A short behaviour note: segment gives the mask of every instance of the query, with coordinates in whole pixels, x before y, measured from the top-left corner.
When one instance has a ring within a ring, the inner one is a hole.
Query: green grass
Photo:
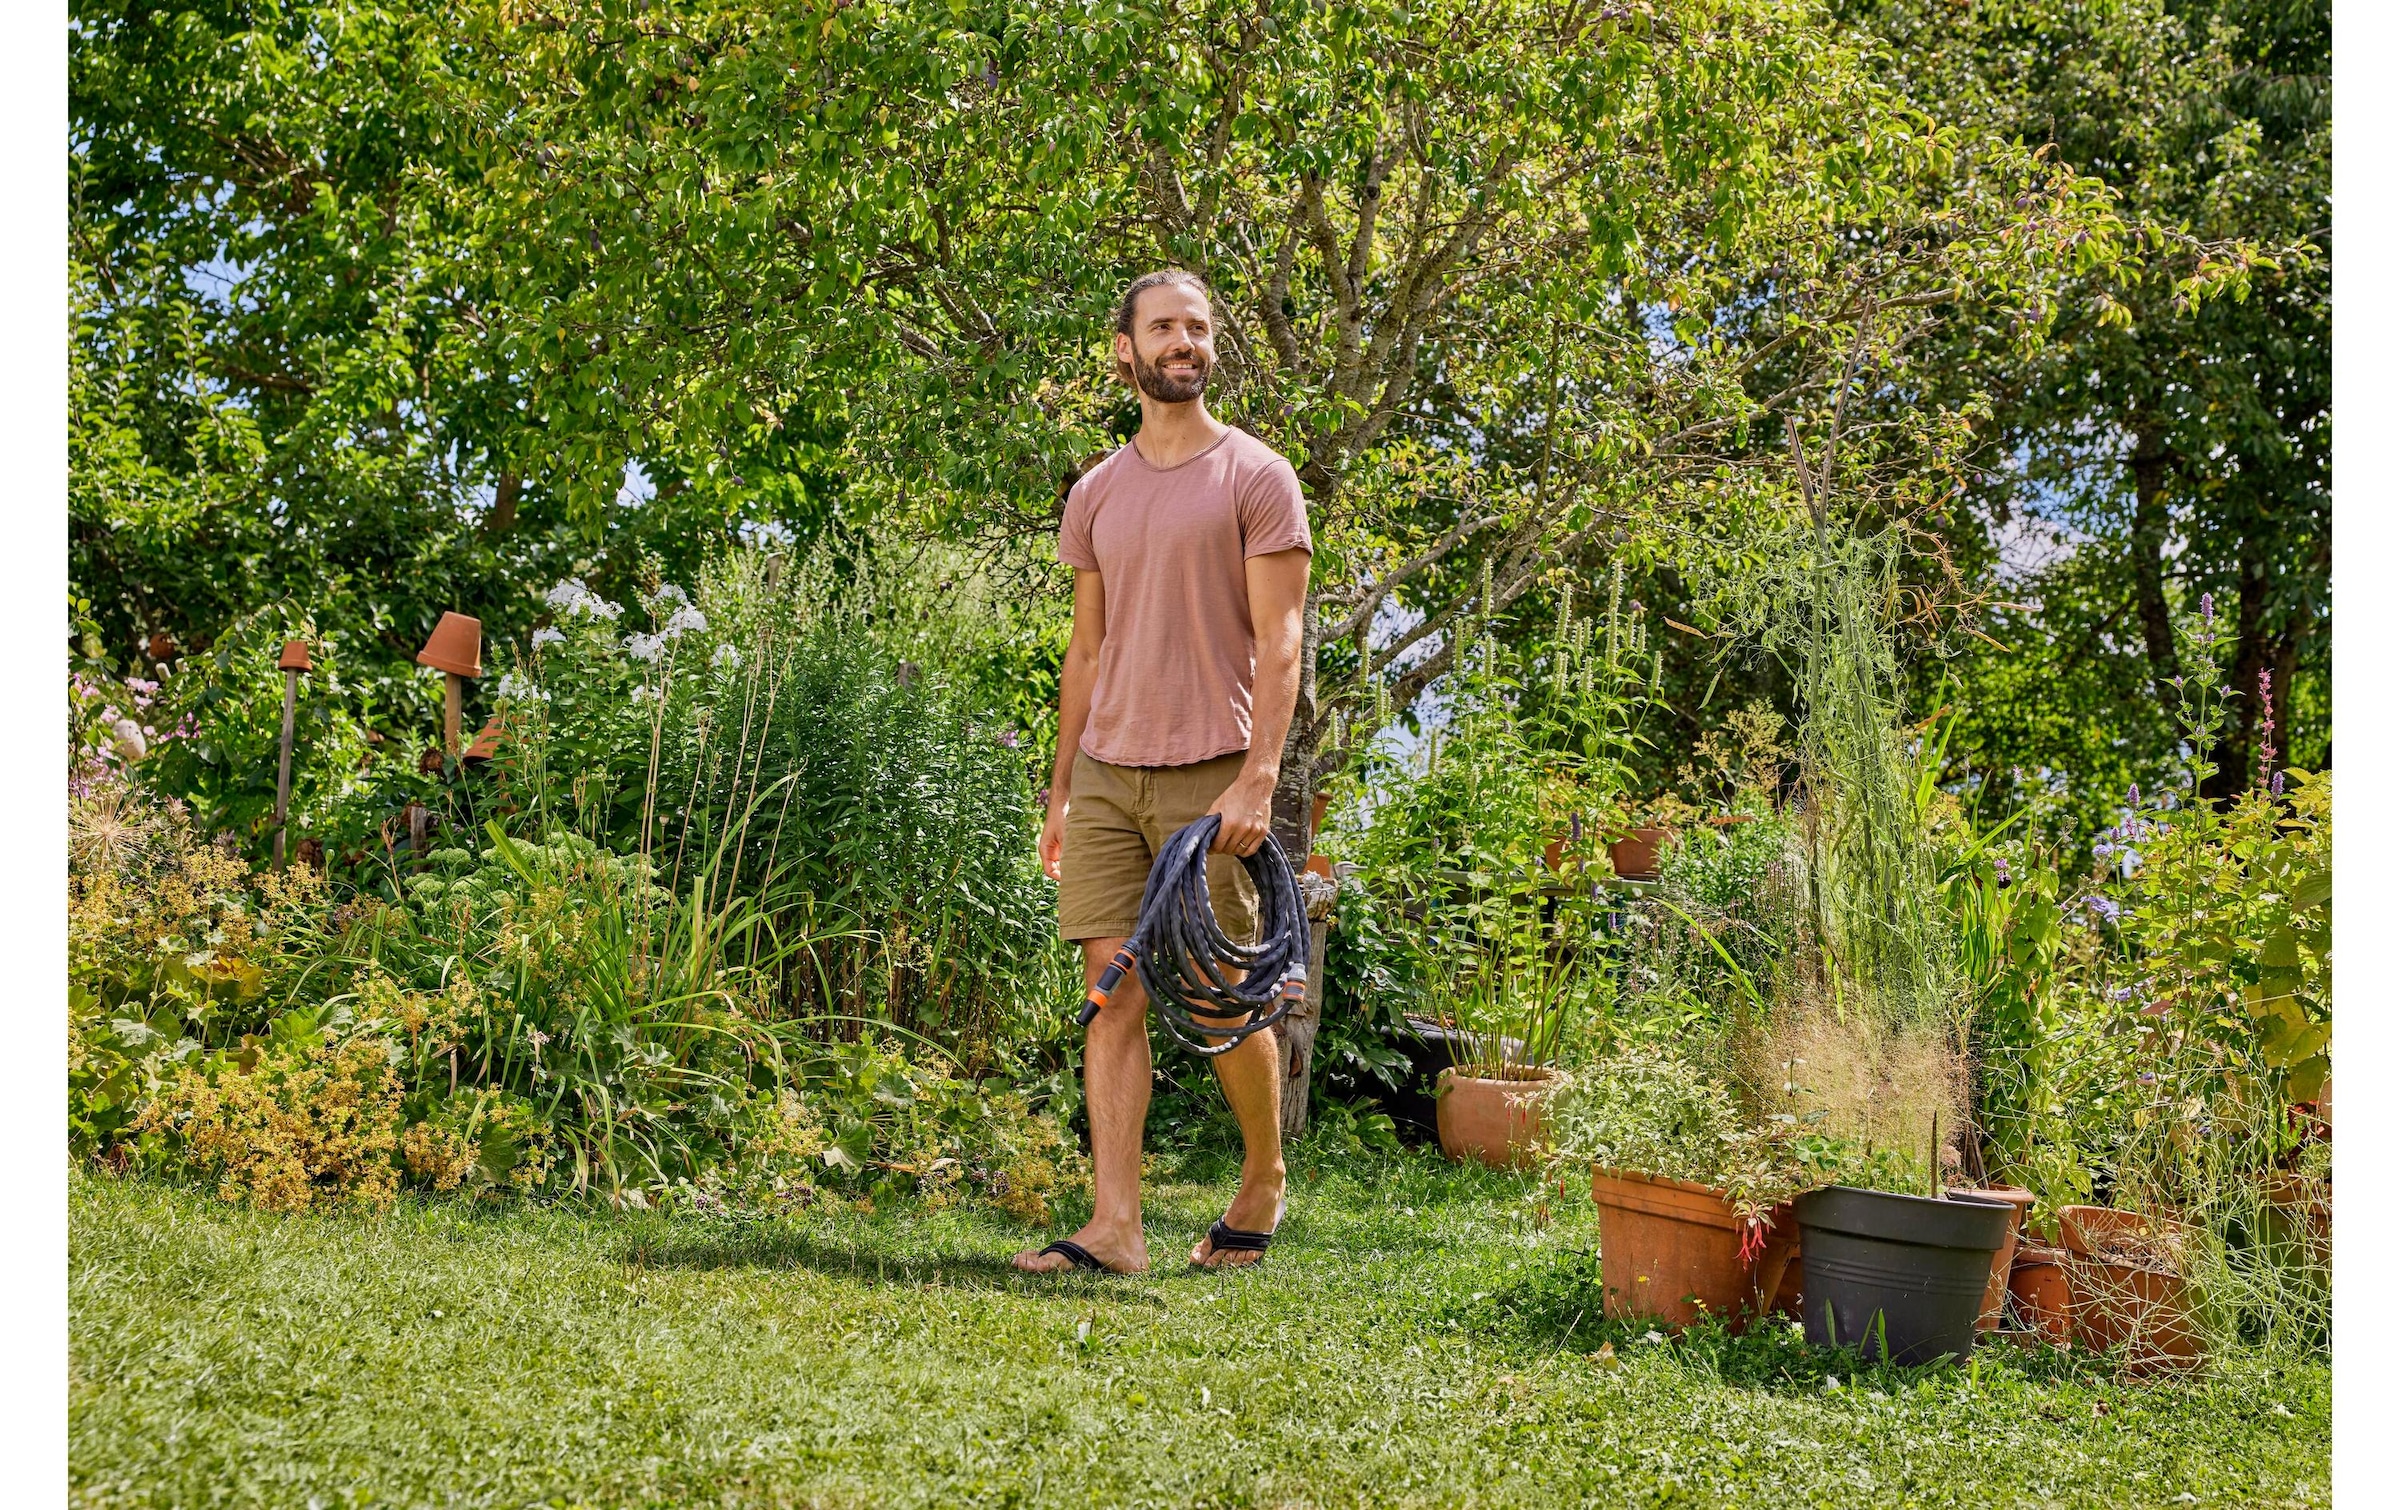
[[[71,1485],[75,1505],[1173,1505],[2100,1506],[2329,1504],[2330,1371],[2322,1360],[2237,1358],[2198,1383],[2118,1384],[2098,1368],[1987,1345],[1974,1366],[1911,1377],[1812,1352],[1791,1336],[1655,1344],[1594,1318],[1588,1204],[1539,1231],[1521,1184],[1412,1156],[1365,1161],[1309,1159],[1269,1267],[1259,1274],[1188,1274],[1179,1257],[1228,1194],[1215,1168],[1154,1192],[1152,1276],[1032,1281],[1004,1268],[1028,1234],[988,1215],[833,1211],[762,1223],[433,1202],[378,1218],[261,1216],[161,1185],[78,1174],[70,1187]]]

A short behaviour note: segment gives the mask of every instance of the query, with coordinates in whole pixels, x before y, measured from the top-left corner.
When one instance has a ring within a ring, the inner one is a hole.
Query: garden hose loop
[[[1245,1038],[1284,1019],[1306,996],[1311,929],[1295,874],[1272,834],[1251,855],[1240,857],[1259,895],[1259,942],[1243,946],[1224,933],[1210,904],[1206,870],[1210,846],[1220,827],[1220,815],[1208,814],[1176,831],[1159,851],[1147,880],[1136,927],[1090,988],[1079,1022],[1087,1028],[1131,971],[1137,971],[1163,1026],[1181,1044],[1204,1057],[1221,1054]],[[1228,978],[1233,969],[1245,972],[1239,982]]]

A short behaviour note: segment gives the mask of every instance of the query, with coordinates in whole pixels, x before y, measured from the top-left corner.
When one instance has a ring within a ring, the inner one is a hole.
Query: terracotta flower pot
[[[1593,1193],[1598,1213],[1606,1315],[1612,1319],[1646,1318],[1677,1327],[1689,1326],[1702,1312],[1727,1318],[1737,1331],[1762,1312],[1789,1269],[1797,1238],[1788,1203],[1775,1209],[1763,1233],[1754,1231],[1729,1203],[1723,1191],[1708,1186],[1634,1172],[1594,1168]]]
[[[1641,827],[1633,830],[1627,837],[1613,841],[1609,847],[1611,863],[1616,875],[1623,879],[1652,880],[1658,877],[1661,850],[1671,835],[1671,830],[1663,827]]]
[[[1797,1263],[1787,1263],[1775,1288],[1768,1308],[1771,1314],[1797,1320],[1802,1317],[1804,1301],[1803,1266]],[[1788,1218],[1778,1216],[1782,1226],[1796,1234],[1796,1227]],[[1788,1211],[1788,1205],[1777,1209],[1779,1213]]]
[[[2028,1342],[2037,1340],[2062,1348],[2072,1341],[2070,1299],[2065,1267],[2067,1256],[2064,1250],[2043,1244],[2019,1242],[2006,1286]]]
[[[494,714],[463,754],[462,759],[468,762],[478,763],[490,760],[498,753],[504,732],[501,716]]]
[[[294,670],[306,672],[312,669],[307,642],[303,639],[290,639],[285,642],[280,654],[277,665],[279,670]]]
[[[1312,800],[1310,831],[1312,835],[1321,831],[1330,803],[1332,793],[1321,791],[1314,794]]]
[[[1991,1332],[1999,1327],[2009,1286],[2012,1265],[2020,1240],[2025,1215],[2035,1199],[2030,1191],[2015,1186],[1984,1186],[1970,1192],[1988,1199],[2007,1202],[2012,1208],[2010,1227],[2002,1246],[1994,1255],[1990,1280],[1985,1292],[1982,1312],[1978,1320],[1978,1331]]]
[[[1436,1116],[1438,1137],[1445,1155],[1460,1162],[1472,1157],[1495,1169],[1528,1167],[1544,1132],[1543,1106],[1556,1089],[1560,1078],[1554,1069],[1527,1069],[1508,1079],[1463,1074],[1454,1067],[1443,1070],[1436,1081]]]
[[[2287,1173],[2273,1175],[2266,1194],[2265,1223],[2268,1241],[2282,1262],[2322,1268],[2330,1265],[2332,1209],[2329,1178],[2313,1178]]]
[[[2197,1243],[2198,1231],[2181,1222],[2108,1208],[2073,1206],[2060,1209],[2060,1222],[2072,1327],[2078,1344],[2098,1353],[2124,1346],[2129,1369],[2142,1374],[2192,1368],[2204,1360],[2207,1342],[2200,1324],[2197,1299],[2182,1274],[2187,1255]]]
[[[451,674],[479,679],[483,675],[480,660],[481,628],[479,619],[454,612],[445,612],[426,644],[416,657],[417,662]]]

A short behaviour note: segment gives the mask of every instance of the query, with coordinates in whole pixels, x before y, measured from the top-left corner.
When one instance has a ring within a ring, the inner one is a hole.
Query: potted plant
[[[1802,1254],[1803,1320],[1808,1339],[1819,1346],[1860,1346],[1870,1357],[1907,1367],[1966,1355],[1972,1348],[1993,1263],[2014,1219],[2009,1204],[1964,1192],[1950,1199],[1844,1185],[1812,1190],[1793,1202]]]
[[[1722,1080],[1683,1057],[1653,1047],[1622,1051],[1583,1069],[1554,1105],[1559,1158],[1589,1170],[1599,1220],[1605,1315],[1687,1326],[1704,1313],[1724,1318],[1737,1329],[1767,1310],[1792,1254],[1789,1198],[1805,1178],[1777,1139],[1747,1115]]]
[[[2071,1305],[2065,1269],[2065,1250],[2041,1242],[2020,1242],[2008,1277],[2007,1294],[2024,1340],[2064,1348],[2072,1341]]]
[[[2035,1199],[2034,1193],[2020,1186],[1985,1183],[1965,1193],[2006,1203],[2012,1209],[2009,1229],[2000,1248],[1995,1250],[1978,1323],[1978,1331],[1995,1331],[2001,1323],[2025,1218]]]
[[[2140,1374],[2193,1368],[2204,1360],[2207,1345],[2199,1294],[2187,1278],[2199,1257],[2204,1231],[2183,1221],[2144,1213],[2091,1206],[2067,1206],[2058,1212],[2070,1317],[2076,1341],[2097,1353],[2124,1348],[2128,1368]]]
[[[1567,1023],[1588,982],[1575,954],[1554,959],[1549,930],[1535,928],[1530,947],[1521,936],[1471,951],[1465,971],[1445,974],[1431,995],[1437,1023],[1454,1062],[1436,1078],[1436,1128],[1444,1154],[1455,1160],[1474,1159],[1494,1168],[1528,1168],[1547,1139],[1545,1108],[1563,1082],[1556,1062]]]
[[[1828,1002],[1784,1001],[1750,1053],[1774,1052],[1770,1076],[1750,1070],[1753,1083],[1770,1078],[1770,1115],[1795,1129],[1793,1147],[1817,1186],[1792,1202],[1800,1255],[1800,1313],[1810,1342],[1827,1346],[1860,1346],[1872,1357],[1908,1366],[1963,1356],[1972,1349],[2002,1249],[2012,1237],[2020,1206],[2011,1200],[1942,1188],[1946,1152],[1940,1135],[1963,1096],[1964,1062],[1943,1025],[1880,1020],[1853,1001],[1845,1011]]]

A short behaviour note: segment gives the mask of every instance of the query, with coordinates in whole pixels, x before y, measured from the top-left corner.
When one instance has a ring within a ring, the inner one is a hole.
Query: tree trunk
[[[1310,895],[1310,960],[1306,994],[1301,1004],[1274,1030],[1286,1070],[1280,1106],[1282,1135],[1287,1141],[1304,1135],[1309,1125],[1309,1097],[1314,1045],[1322,1020],[1325,953],[1330,922],[1331,889],[1325,890],[1324,916],[1319,916],[1317,900]],[[1316,889],[1304,884],[1313,881],[1323,886],[1322,878],[1303,877],[1305,897]]]
[[[1304,601],[1299,685],[1271,809],[1271,833],[1295,869],[1304,865],[1314,843],[1311,822],[1316,777],[1315,762],[1319,723],[1315,664],[1321,633],[1312,602]],[[1281,1107],[1282,1128],[1286,1138],[1295,1138],[1307,1131],[1313,1046],[1321,1013],[1324,925],[1312,922],[1308,990],[1303,1003],[1274,1030],[1286,1071]],[[1302,875],[1303,897],[1310,894],[1309,877]]]
[[[2229,724],[2219,751],[2217,771],[2204,788],[2208,796],[2224,800],[2240,792],[2255,779],[2261,720],[2260,674],[2273,664],[2273,647],[2263,626],[2271,587],[2258,530],[2245,534],[2237,553],[2239,577],[2238,602],[2235,615],[2236,657],[2231,673]],[[2287,695],[2283,686],[2274,688],[2278,698]]]
[[[2177,702],[2169,684],[2180,672],[2171,619],[2163,587],[2164,558],[2169,520],[2165,487],[2171,459],[2163,438],[2154,428],[2138,428],[2131,466],[2135,492],[2135,509],[2131,544],[2139,621],[2154,680],[2154,694],[2171,718]]]
[[[512,529],[517,517],[522,478],[512,470],[501,473],[496,485],[494,501],[483,524],[483,534],[488,538],[505,534]]]

